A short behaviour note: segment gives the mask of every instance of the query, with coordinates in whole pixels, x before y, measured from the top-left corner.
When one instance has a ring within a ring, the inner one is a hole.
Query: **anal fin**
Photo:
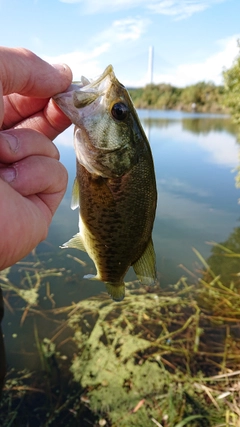
[[[155,253],[153,245],[152,238],[151,238],[143,254],[142,255],[133,265],[134,270],[138,278],[143,285],[154,285],[156,282],[157,277],[156,276],[156,266]]]

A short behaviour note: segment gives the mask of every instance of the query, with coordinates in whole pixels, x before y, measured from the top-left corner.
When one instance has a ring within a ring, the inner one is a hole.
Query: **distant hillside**
[[[143,88],[132,88],[128,89],[136,108],[149,109],[171,109],[189,111],[220,113],[226,113],[227,111],[223,104],[224,86],[217,86],[213,83],[199,82],[199,83],[182,88],[175,87],[169,84],[162,83],[157,85],[153,84],[150,84]]]

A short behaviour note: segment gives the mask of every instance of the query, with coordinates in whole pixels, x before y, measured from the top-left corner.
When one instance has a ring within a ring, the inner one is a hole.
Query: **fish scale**
[[[96,81],[83,80],[79,86],[75,85],[66,92],[55,96],[54,100],[75,125],[74,138],[74,143],[77,159],[77,173],[74,185],[72,207],[80,206],[79,233],[62,246],[85,250],[95,263],[97,274],[84,276],[90,279],[100,280],[104,282],[107,290],[114,300],[119,301],[125,296],[124,276],[132,265],[138,278],[145,285],[155,284],[156,280],[155,254],[152,239],[152,231],[155,215],[157,199],[156,183],[151,149],[127,90],[116,78],[110,65]]]

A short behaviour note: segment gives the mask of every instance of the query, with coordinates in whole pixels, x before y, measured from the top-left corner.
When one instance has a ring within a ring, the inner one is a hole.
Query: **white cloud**
[[[147,3],[146,0],[114,0],[116,1],[108,0],[58,0],[62,2],[70,4],[82,3],[86,13],[90,13],[105,12],[124,9],[124,10],[142,6],[144,8],[155,14],[160,14],[173,16],[176,19],[183,19],[189,17],[195,13],[203,11],[207,9],[216,4],[224,2],[229,0],[159,0],[151,0]]]
[[[114,21],[110,28],[94,37],[91,42],[97,47],[88,50],[70,52],[53,57],[43,55],[43,59],[51,63],[67,63],[71,68],[73,72],[73,80],[80,80],[82,74],[89,78],[94,78],[98,76],[103,72],[103,68],[107,65],[104,60],[104,66],[102,64],[102,55],[108,53],[114,66],[116,55],[114,51],[116,44],[125,43],[126,41],[133,41],[139,39],[149,21],[129,18],[125,20],[120,20]],[[226,68],[230,68],[235,58],[239,53],[239,49],[237,45],[237,40],[240,36],[240,33],[228,38],[217,41],[218,52],[201,62],[181,64],[174,68],[170,68],[166,73],[158,73],[154,69],[154,81],[156,84],[162,82],[171,84],[180,87],[182,87],[202,81],[211,81],[217,84],[222,84],[222,71]],[[124,84],[128,87],[136,87],[145,86],[148,80],[147,69],[145,76],[143,75],[142,79],[137,81],[132,77],[124,78]],[[110,44],[107,40],[112,40]]]
[[[84,51],[76,51],[63,54],[56,56],[41,56],[44,60],[52,64],[61,63],[65,63],[70,66],[73,72],[73,80],[80,80],[82,75],[84,75],[89,78],[93,78],[99,76],[103,71],[103,70],[99,63],[99,57],[104,53],[108,51],[110,47],[110,43],[103,43],[92,50]]]
[[[150,20],[137,18],[125,18],[127,19],[113,21],[110,27],[103,31],[97,34],[90,40],[86,50],[70,52],[56,56],[42,56],[44,60],[50,63],[65,63],[69,65],[73,72],[73,80],[80,80],[81,76],[84,75],[89,78],[95,78],[103,72],[103,68],[100,64],[102,55],[108,53],[112,60],[112,62],[116,55],[116,45],[123,43],[123,46],[126,42],[134,42],[138,40],[146,30]],[[107,66],[108,62],[104,65]],[[95,46],[92,48],[89,46]]]
[[[90,14],[90,13],[94,14],[92,13],[105,12],[103,13],[124,9],[124,10],[129,9],[143,5],[145,5],[145,0],[114,0],[116,1],[108,0],[100,0],[102,1],[96,0],[58,0],[61,2],[70,4],[82,3],[85,12]]]
[[[213,55],[207,58],[203,62],[195,63],[180,64],[173,69],[169,69],[169,72],[162,74],[156,73],[153,80],[157,83],[163,82],[182,87],[202,81],[212,81],[216,84],[222,84],[222,72],[225,68],[229,68],[232,66],[234,58],[239,54],[239,49],[237,45],[237,40],[240,36],[239,34],[217,42],[221,49]]]
[[[119,42],[134,41],[138,40],[145,31],[150,21],[146,19],[136,18],[129,18],[131,17],[125,19],[113,21],[112,25],[107,29],[101,33],[96,35],[94,39],[95,41],[102,42],[111,40],[111,46]]]
[[[148,5],[148,9],[153,12],[159,14],[174,16],[178,20],[188,18],[195,13],[204,11],[215,4],[223,2],[227,0],[167,0],[162,1],[154,1]]]
[[[128,18],[126,19],[118,20],[113,22],[111,27],[97,37],[103,38],[106,40],[114,40],[114,44],[118,41],[127,41],[138,40],[145,31],[147,26],[149,22],[147,19],[133,18]]]

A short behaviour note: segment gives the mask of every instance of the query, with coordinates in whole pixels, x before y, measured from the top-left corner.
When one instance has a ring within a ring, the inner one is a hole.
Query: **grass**
[[[136,426],[155,427],[155,425],[165,427],[201,426],[205,427],[240,426],[240,336],[239,332],[240,310],[240,291],[239,274],[234,274],[227,282],[214,272],[198,252],[194,249],[199,266],[196,272],[192,272],[183,267],[184,274],[177,283],[163,290],[157,286],[151,289],[139,288],[135,282],[128,283],[128,294],[121,303],[112,302],[105,293],[63,307],[57,306],[51,291],[55,279],[68,282],[71,272],[63,269],[49,268],[37,259],[30,265],[19,265],[18,272],[20,278],[18,287],[11,277],[11,269],[0,274],[0,283],[4,291],[6,308],[15,312],[12,306],[13,297],[22,300],[20,323],[22,329],[31,319],[39,368],[36,372],[27,371],[9,371],[0,406],[0,425],[5,426],[95,426],[127,427]],[[240,254],[217,244],[222,257],[237,261]],[[38,326],[39,317],[49,324],[49,335]],[[44,307],[42,294],[50,307]],[[74,262],[82,261],[75,257]]]

